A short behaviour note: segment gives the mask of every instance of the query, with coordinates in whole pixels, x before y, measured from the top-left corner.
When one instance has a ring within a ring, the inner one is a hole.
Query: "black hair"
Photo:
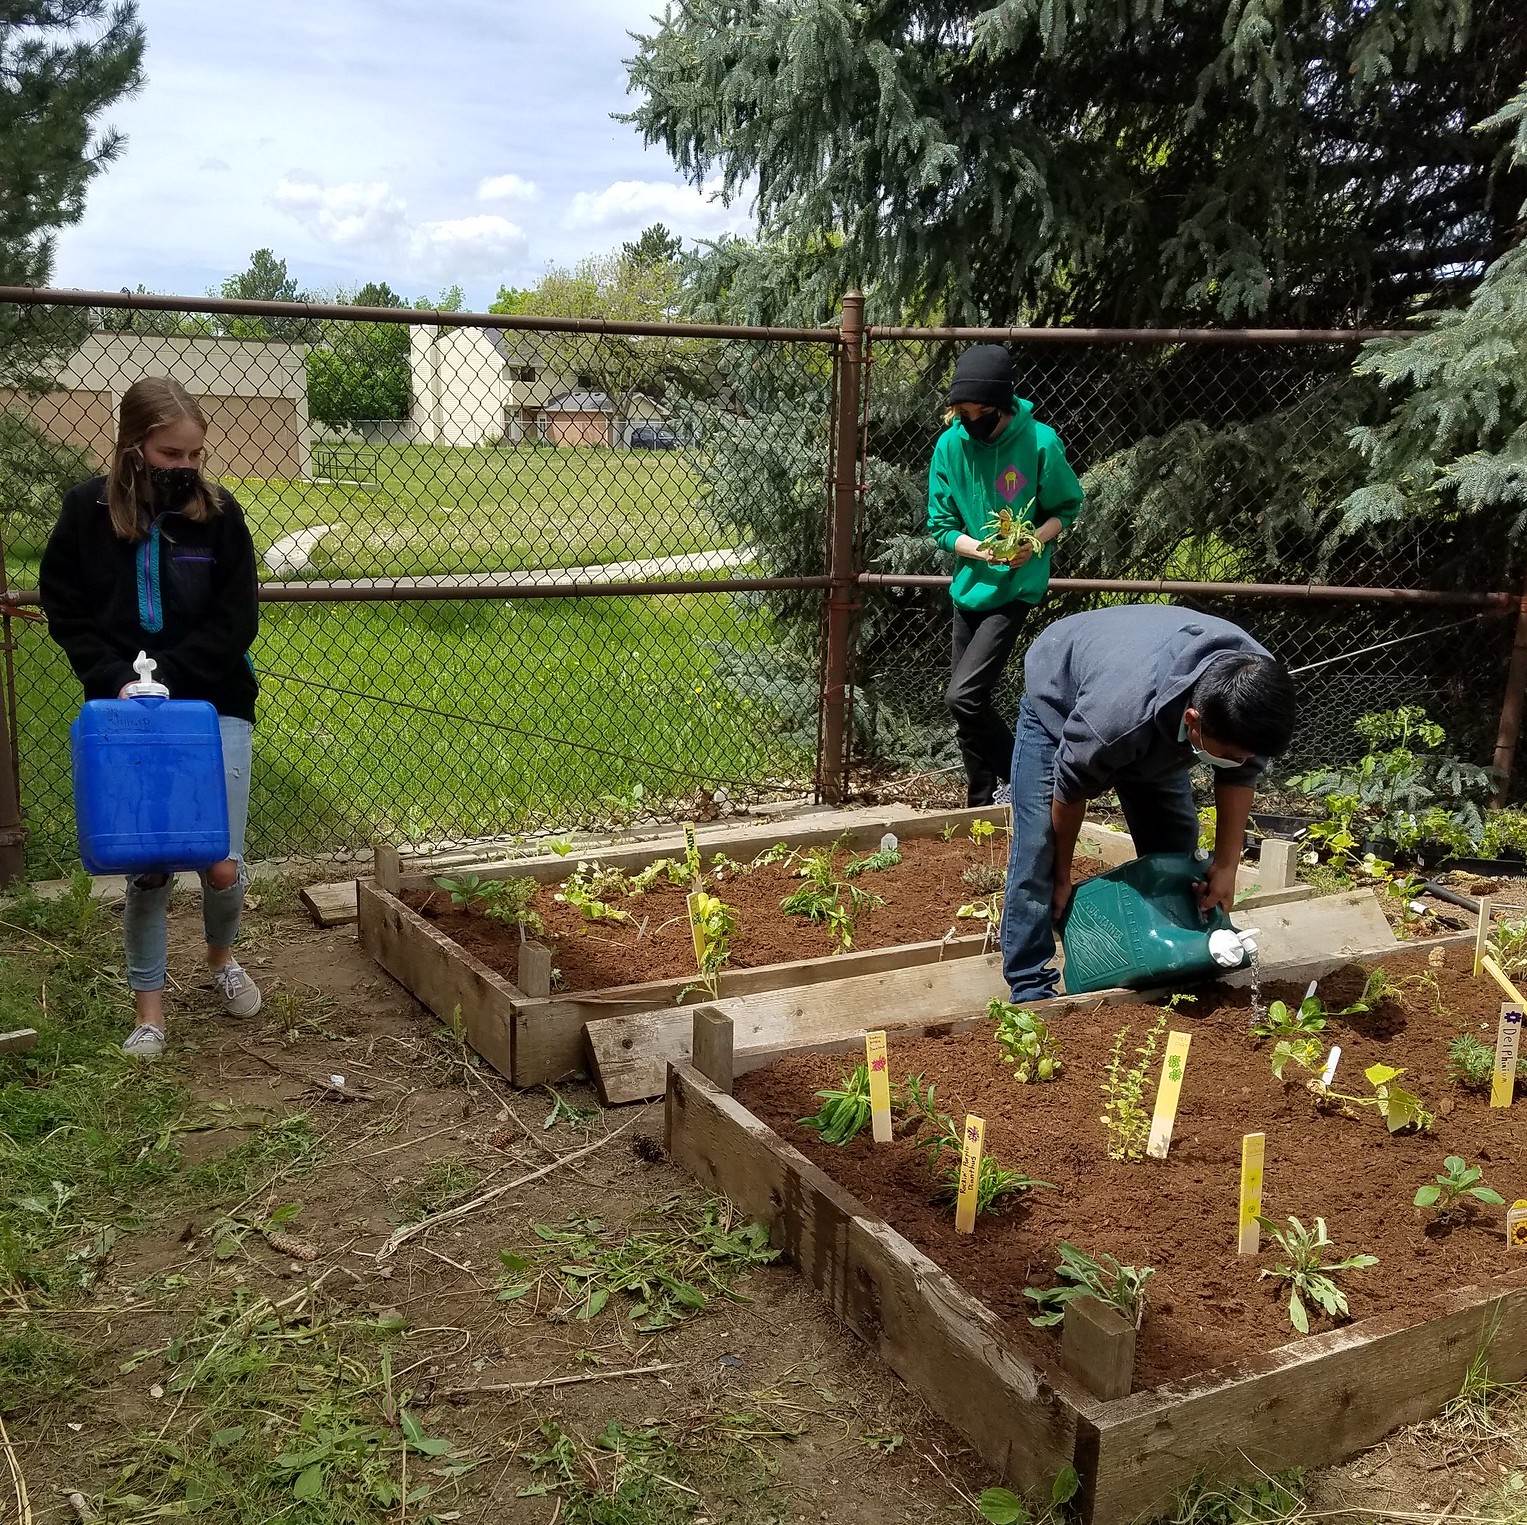
[[[1190,704],[1199,714],[1203,735],[1265,758],[1285,753],[1291,743],[1297,722],[1297,698],[1295,685],[1285,666],[1273,658],[1249,653],[1229,653],[1215,660],[1195,683]]]

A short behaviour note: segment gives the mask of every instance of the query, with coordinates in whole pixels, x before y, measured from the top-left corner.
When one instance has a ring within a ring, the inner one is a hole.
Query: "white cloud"
[[[498,215],[476,215],[456,219],[423,223],[413,232],[410,249],[419,266],[427,273],[449,279],[463,278],[476,274],[499,274],[509,265],[525,257],[529,243],[527,236],[519,226]]]
[[[198,169],[205,172],[227,173],[231,171],[231,165],[224,159],[217,157],[210,157],[205,159],[198,165]]]
[[[508,173],[483,179],[478,187],[477,196],[480,201],[507,200],[533,201],[539,198],[539,189],[535,182],[526,179],[515,173]]]
[[[566,218],[568,228],[619,232],[634,231],[659,220],[675,232],[692,237],[709,237],[728,232],[745,232],[751,227],[752,219],[744,200],[735,200],[728,206],[720,200],[721,181],[716,179],[699,188],[669,181],[621,180],[598,192],[578,192],[573,198]]]
[[[387,181],[355,182],[327,185],[308,175],[295,172],[280,179],[271,198],[272,206],[294,219],[319,241],[340,248],[394,243],[407,227],[407,205]]]

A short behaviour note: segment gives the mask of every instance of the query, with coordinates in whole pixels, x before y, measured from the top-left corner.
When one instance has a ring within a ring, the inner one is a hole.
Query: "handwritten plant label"
[[[1527,1200],[1518,1199],[1508,1211],[1506,1221],[1508,1248],[1514,1250],[1527,1249]]]
[[[697,967],[703,972],[705,945],[705,937],[701,922],[699,905],[703,892],[697,889],[689,893],[686,900]]]
[[[958,1233],[973,1234],[977,1213],[978,1186],[984,1142],[984,1119],[968,1114],[964,1123],[955,1227]]]
[[[1243,1255],[1254,1255],[1258,1253],[1260,1242],[1260,1224],[1266,1137],[1263,1132],[1243,1135],[1241,1163],[1238,1232],[1238,1254]]]
[[[693,824],[686,823],[684,827],[686,862],[694,887],[698,887],[701,879],[701,862]]]
[[[1146,1152],[1152,1159],[1165,1160],[1169,1150],[1190,1041],[1190,1033],[1172,1032],[1169,1036],[1164,1057],[1150,1134]]]
[[[882,1030],[866,1033],[866,1062],[869,1076],[873,1137],[876,1144],[889,1143],[892,1137],[892,1125],[886,1033]]]
[[[1491,1108],[1510,1108],[1513,1099],[1523,1015],[1523,1007],[1508,1002],[1501,1004],[1490,1101]]]

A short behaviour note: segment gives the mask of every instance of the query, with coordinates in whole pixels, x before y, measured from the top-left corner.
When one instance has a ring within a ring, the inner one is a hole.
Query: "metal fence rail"
[[[0,502],[7,769],[0,768],[0,878],[20,861],[17,790],[29,869],[54,873],[74,857],[67,737],[79,687],[34,612],[37,563],[65,489],[103,469],[122,391],[141,374],[172,374],[204,401],[212,468],[240,503],[262,561],[262,626],[253,656],[263,681],[248,851],[258,857],[485,836],[702,804],[720,789],[740,800],[811,789],[842,799],[857,771],[946,766],[956,760],[941,697],[950,641],[947,572],[923,535],[927,465],[955,352],[967,338],[1007,340],[1039,416],[1059,430],[1079,471],[1099,470],[1172,431],[1290,419],[1321,440],[1341,426],[1308,404],[1350,361],[1356,334],[1107,334],[862,329],[862,302],[848,298],[840,330],[617,323],[0,288]],[[1064,548],[1044,619],[1106,599],[1171,597],[1234,616],[1308,674],[1298,762],[1350,756],[1356,715],[1419,695],[1471,755],[1488,756],[1501,710],[1479,705],[1480,674],[1500,693],[1517,624],[1515,595],[1458,593],[1424,534],[1377,565],[1287,562],[1250,581],[1229,547],[1089,549],[1086,520]],[[1226,461],[1227,533],[1251,521],[1271,473]]]

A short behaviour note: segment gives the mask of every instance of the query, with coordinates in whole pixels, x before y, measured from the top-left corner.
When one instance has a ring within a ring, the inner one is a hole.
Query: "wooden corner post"
[[[734,1080],[734,1034],[732,1018],[711,1008],[703,1007],[694,1011],[692,1037],[692,1062],[694,1067],[719,1090],[727,1094],[732,1092]]]
[[[1515,756],[1523,722],[1524,697],[1527,693],[1527,586],[1519,604],[1514,642],[1509,662],[1492,769],[1495,780],[1495,790],[1492,802],[1497,808],[1507,805]]]
[[[842,804],[846,796],[850,741],[848,674],[853,625],[858,606],[854,559],[858,501],[860,417],[864,325],[862,292],[850,291],[843,299],[837,370],[830,531],[827,549],[829,586],[826,590],[825,636],[819,709],[818,793],[828,804]]]

